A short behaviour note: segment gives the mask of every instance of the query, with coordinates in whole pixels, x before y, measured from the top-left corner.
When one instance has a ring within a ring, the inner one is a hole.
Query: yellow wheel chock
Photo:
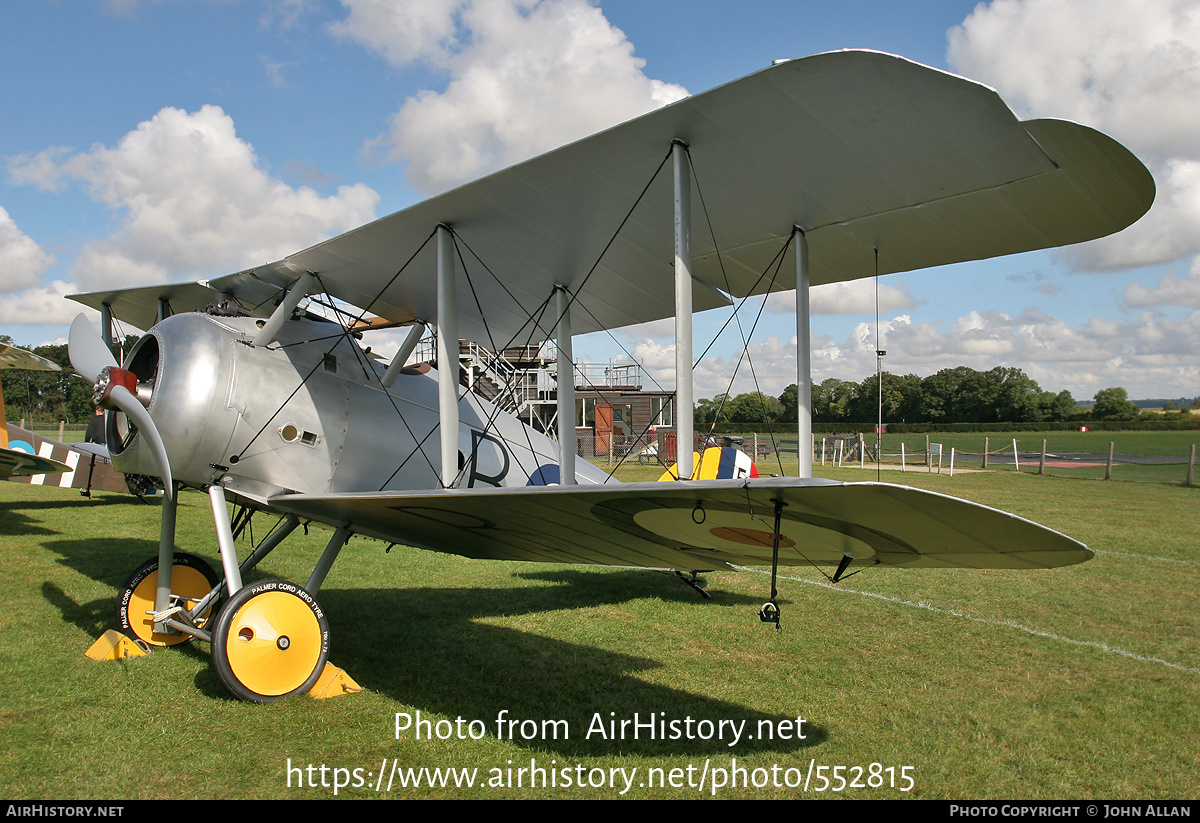
[[[145,656],[148,652],[138,642],[125,635],[111,629],[106,631],[87,651],[86,655],[91,659],[99,661],[108,660],[118,660],[136,657]]]
[[[317,699],[325,699],[360,692],[364,689],[342,669],[327,662],[317,682],[308,693],[310,697]]]

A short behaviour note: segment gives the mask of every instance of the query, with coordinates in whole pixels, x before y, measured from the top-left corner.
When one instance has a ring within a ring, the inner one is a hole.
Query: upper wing
[[[674,316],[671,174],[659,174],[618,236],[618,228],[676,139],[688,142],[695,175],[694,275],[698,281],[739,296],[769,288],[759,277],[797,224],[809,237],[812,285],[871,276],[874,272],[889,273],[1081,242],[1118,231],[1142,216],[1154,199],[1154,181],[1141,163],[1117,142],[1087,127],[1055,120],[1019,121],[994,91],[977,83],[880,52],[845,51],[789,61],[688,99],[476,181],[271,264],[212,281],[211,287],[258,306],[307,271],[316,272],[331,295],[396,323],[436,318],[435,245],[426,241],[439,223],[451,224],[467,247],[462,256],[474,273],[470,282],[459,272],[460,311],[460,335],[487,340],[477,305],[487,306],[487,326],[498,343],[522,333],[537,341],[553,335],[553,311],[532,330],[525,325],[559,283],[578,293],[585,311],[574,313],[575,334]],[[696,311],[726,302],[713,288],[695,290]],[[785,266],[772,290],[794,289],[793,268]],[[80,302],[98,306],[100,295],[84,295]]]
[[[31,476],[39,474],[69,471],[70,466],[55,460],[39,456],[17,449],[7,448],[9,441],[6,424],[3,419],[3,397],[0,393],[0,427],[6,427],[0,433],[0,461],[0,479],[16,476]],[[60,371],[61,367],[49,360],[22,348],[0,343],[0,368],[15,368],[31,370]]]
[[[27,350],[0,342],[0,368],[14,368],[32,370],[60,371],[61,367],[56,363]]]
[[[1024,569],[1063,566],[1088,560],[1093,554],[1081,543],[1036,523],[981,505],[925,491],[890,484],[765,478],[694,483],[642,483],[613,486],[570,486],[329,495],[281,495],[268,500],[272,507],[389,541],[478,558],[705,570],[732,564],[770,564],[776,502],[782,502],[780,560],[782,565],[838,564],[847,553],[856,565]]]

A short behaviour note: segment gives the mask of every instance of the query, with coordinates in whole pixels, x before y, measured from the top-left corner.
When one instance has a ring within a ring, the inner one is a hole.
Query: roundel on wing
[[[774,539],[774,514],[768,501],[759,501],[754,505],[736,495],[726,500],[700,499],[681,489],[678,495],[647,497],[609,498],[593,507],[593,514],[609,525],[662,545],[694,553],[711,551],[714,558],[734,563],[771,563]],[[807,563],[837,564],[848,555],[855,565],[874,564],[884,557],[911,559],[917,555],[912,547],[894,537],[840,518],[803,510],[799,507],[787,507],[781,512],[779,561],[786,566]]]
[[[773,548],[773,524],[770,512],[754,515],[744,510],[732,511],[710,508],[706,510],[693,506],[689,508],[652,507],[633,513],[632,518],[640,526],[653,533],[667,538],[677,545],[768,556]],[[783,517],[781,524],[780,549],[797,549],[817,562],[848,555],[857,559],[869,558],[875,554],[874,548],[857,535],[797,518]]]
[[[550,463],[540,466],[530,477],[527,486],[541,486],[558,485],[560,482],[560,468],[557,464]]]
[[[36,455],[36,451],[30,443],[22,440],[10,440],[9,447],[11,450],[24,452],[32,455]]]

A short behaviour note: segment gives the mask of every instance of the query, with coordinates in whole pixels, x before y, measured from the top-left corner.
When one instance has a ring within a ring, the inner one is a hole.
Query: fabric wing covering
[[[400,534],[407,545],[477,558],[696,570],[723,568],[730,564],[770,565],[772,557],[775,503],[782,502],[780,565],[835,565],[848,553],[857,565],[882,565],[902,567],[1016,569],[1049,568],[1082,562],[1094,556],[1082,543],[1020,517],[947,496],[896,485],[779,478],[753,480],[706,481],[702,484],[653,483],[348,494],[332,496],[286,495],[270,498],[271,507],[349,527],[360,533],[390,541]]]
[[[537,342],[553,335],[553,310],[531,323],[557,283],[568,286],[587,310],[573,313],[575,334],[673,317],[673,188],[669,163],[656,173],[676,138],[688,144],[693,170],[693,276],[697,311],[727,304],[726,296],[794,289],[794,268],[784,265],[775,281],[761,277],[797,225],[809,238],[812,285],[857,279],[878,273],[893,273],[1080,242],[1116,232],[1140,218],[1154,199],[1154,182],[1144,166],[1117,142],[1087,127],[1058,120],[1019,121],[993,89],[883,52],[842,51],[787,61],[478,180],[273,263],[211,281],[207,290],[176,286],[174,311],[188,310],[217,290],[261,311],[303,272],[315,272],[331,296],[392,322],[432,321],[436,318],[435,244],[427,241],[439,222],[454,228],[471,281],[458,265],[460,336],[486,343]],[[80,301],[97,307],[103,301],[132,323],[152,325],[155,291],[86,294]]]

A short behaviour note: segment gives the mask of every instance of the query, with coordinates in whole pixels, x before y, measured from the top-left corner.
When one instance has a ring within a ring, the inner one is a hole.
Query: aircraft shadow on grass
[[[22,500],[0,503],[0,535],[9,536],[61,534],[57,530],[46,528],[38,519],[29,513],[44,510],[67,511],[77,508],[93,510],[98,506],[114,505],[127,503],[132,499],[128,495],[122,496],[105,494],[95,496],[89,499],[73,498],[33,501]],[[157,550],[156,544],[150,544],[154,546],[153,552]]]
[[[408,713],[481,721],[488,737],[498,737],[496,720],[535,721],[538,731],[514,725],[503,737],[519,745],[574,756],[744,755],[748,753],[794,751],[824,742],[828,731],[805,721],[803,740],[757,739],[760,720],[764,729],[795,720],[798,713],[769,714],[730,702],[641,680],[637,675],[663,666],[658,660],[567,642],[485,622],[490,619],[593,608],[650,598],[679,603],[678,608],[746,607],[748,620],[759,601],[742,595],[715,591],[714,600],[704,603],[680,583],[649,571],[594,572],[566,569],[560,571],[516,572],[516,576],[555,583],[549,586],[498,588],[325,588],[322,595],[333,639],[331,661],[346,668],[359,683],[413,708]],[[107,550],[125,554],[154,549],[149,541],[90,541],[58,541],[49,545],[69,566],[102,582],[117,585],[107,568],[85,558],[103,543],[117,543]],[[48,581],[43,593],[65,618],[92,637],[113,625],[111,598],[79,604]],[[208,667],[197,674],[196,687],[213,698],[229,697],[214,671]],[[641,723],[656,721],[656,739],[649,739],[645,726],[636,740],[630,726],[620,740],[620,720],[633,720],[636,712]],[[745,722],[740,740],[733,746],[728,724],[722,740],[714,734],[720,721]],[[158,653],[204,654],[200,651],[178,647]],[[723,688],[723,683],[700,683],[699,688]],[[612,720],[618,724],[616,737],[610,734]],[[542,721],[565,721],[554,726]]]

